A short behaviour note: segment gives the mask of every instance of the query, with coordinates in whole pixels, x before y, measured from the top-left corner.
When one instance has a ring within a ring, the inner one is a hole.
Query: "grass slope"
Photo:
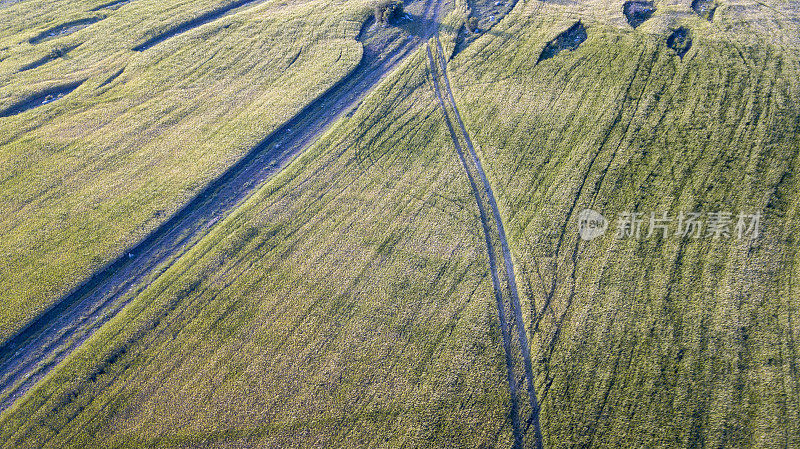
[[[401,71],[391,76],[352,116],[330,131],[315,147],[270,182],[213,231],[20,402],[3,414],[0,435],[5,447],[361,447],[509,445],[512,437],[507,418],[509,404],[504,359],[477,209],[434,98],[423,53],[416,52]]]
[[[144,52],[129,51],[135,44],[216,6],[213,2],[168,3],[139,0],[105,13],[108,17],[74,33],[32,45],[28,39],[86,14],[94,2],[50,2],[30,0],[7,6],[2,14],[16,17],[0,25],[0,105],[10,106],[54,86],[86,80],[74,92],[52,103],[0,120],[0,262],[0,341],[4,341],[64,294],[146,235],[274,129],[354,68],[361,56],[361,45],[354,40],[369,10],[365,3],[293,2],[267,1],[176,36]],[[62,54],[65,47],[73,49],[38,67],[19,72],[20,68],[54,54]]]
[[[532,353],[545,447],[787,447],[800,438],[798,358],[798,200],[798,74],[796,13],[788,3],[721,3],[711,22],[691,11],[688,4],[656,3],[658,11],[634,31],[623,18],[621,5],[609,1],[545,3],[530,0],[451,60],[448,70],[456,102],[496,195],[514,259]],[[509,403],[501,343],[477,212],[427,79],[424,54],[418,53],[355,113],[224,222],[0,419],[0,438],[7,447],[59,447],[456,446],[510,446]],[[589,206],[614,219],[620,212],[763,212],[761,235],[756,240],[664,238],[578,240],[576,214]],[[587,41],[536,64],[544,46],[579,20],[586,27]],[[680,25],[691,29],[692,45],[682,58],[666,45],[668,35]]]
[[[795,282],[798,266],[798,163],[800,112],[798,105],[798,46],[793,43],[796,21],[754,4],[721,5],[713,23],[685,11],[689,6],[656,4],[660,11],[634,31],[609,2],[592,2],[555,5],[529,1],[485,39],[480,40],[452,60],[455,95],[496,191],[519,270],[518,284],[526,287],[528,324],[542,402],[542,421],[546,447],[788,447],[800,439],[800,389],[797,312],[800,296]],[[653,212],[677,216],[680,211],[762,212],[761,236],[754,240],[659,237],[617,240],[613,234],[617,214],[628,211]],[[535,64],[543,46],[578,20],[587,26],[588,39],[577,48]],[[587,243],[578,239],[577,213],[586,207],[602,212],[612,221],[610,234]],[[694,44],[682,60],[666,44],[668,34],[680,25],[691,29]]]

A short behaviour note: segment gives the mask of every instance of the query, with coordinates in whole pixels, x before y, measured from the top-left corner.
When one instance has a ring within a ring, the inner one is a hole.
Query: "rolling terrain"
[[[800,356],[797,351],[798,201],[800,8],[789,2],[611,2],[607,0],[425,3],[407,3],[408,18],[386,28],[371,25],[369,4],[346,4],[327,10],[321,4],[237,3],[157,6],[192,11],[152,27],[96,67],[72,92],[29,111],[16,113],[31,94],[21,94],[26,77],[70,63],[87,44],[46,55],[0,54],[0,72],[13,79],[3,148],[7,204],[17,204],[32,185],[15,158],[75,112],[79,94],[94,85],[123,102],[129,66],[155,64],[135,59],[170,47],[231,22],[230,37],[200,41],[216,51],[203,68],[216,68],[224,93],[240,65],[225,51],[252,24],[280,16],[311,44],[358,54],[341,68],[315,60],[294,74],[296,82],[313,73],[327,81],[292,85],[304,100],[289,100],[281,83],[261,85],[237,108],[215,117],[228,131],[203,143],[210,150],[245,127],[240,111],[273,115],[274,102],[293,112],[251,129],[252,137],[226,165],[215,156],[216,174],[173,168],[182,177],[158,192],[138,189],[143,209],[167,200],[174,211],[147,226],[95,212],[96,229],[110,234],[125,229],[143,237],[128,244],[92,238],[70,256],[38,264],[71,240],[77,226],[32,235],[40,219],[59,210],[52,197],[85,204],[89,186],[107,193],[100,205],[123,200],[99,181],[110,162],[132,168],[138,181],[143,166],[124,162],[122,146],[109,155],[92,183],[69,177],[78,190],[44,190],[19,209],[8,206],[2,248],[36,237],[49,241],[13,259],[0,284],[22,296],[6,295],[9,336],[1,351],[6,410],[0,416],[2,447],[793,447],[800,437]],[[146,0],[89,7],[109,16],[87,25],[79,13],[56,26],[42,9],[0,33],[0,43],[76,38]],[[171,140],[214,111],[209,95],[188,115],[150,132],[167,153],[184,146]],[[582,240],[580,219],[588,208],[609,220],[605,234]],[[89,152],[69,161],[41,156],[30,170],[87,164]],[[677,221],[696,211],[706,227],[683,233]],[[181,200],[171,193],[193,176],[199,193]],[[122,256],[113,264],[81,265],[91,253]],[[711,223],[718,212],[730,213],[729,228],[715,233]],[[620,231],[630,213],[641,219],[642,233]],[[739,215],[760,218],[757,230],[735,227]],[[152,161],[152,181],[164,183],[163,164]],[[276,30],[270,48],[291,59]],[[105,104],[95,99],[79,117],[87,120]],[[255,67],[292,67],[296,63],[279,58]],[[666,231],[652,229],[657,217],[671,217]],[[65,146],[89,140],[74,129]],[[51,58],[36,69],[2,71]],[[171,94],[155,90],[151,101],[162,104]],[[200,169],[198,147],[185,165]],[[54,279],[48,290],[31,273]],[[52,271],[69,264],[72,277]],[[152,129],[166,118],[152,112]],[[265,40],[269,27],[251,35]],[[128,61],[107,71],[109,61]],[[116,142],[134,145],[121,133]],[[2,8],[24,8],[25,0]]]
[[[657,12],[634,30],[620,14],[604,13],[605,2],[562,5],[530,2],[499,25],[497,38],[479,40],[451,61],[452,92],[493,185],[518,270],[540,402],[545,446],[658,447],[792,447],[798,436],[797,320],[798,293],[793,281],[797,272],[797,159],[798,149],[797,68],[796,17],[777,15],[768,7],[720,4],[711,23],[684,5],[656,3]],[[659,231],[647,238],[650,213],[677,218],[683,210],[707,214],[724,210],[734,215],[730,238],[675,236],[676,222],[666,237]],[[575,50],[563,50],[550,59],[525,58],[580,20],[588,36]],[[607,235],[587,242],[578,237],[578,214],[587,207],[603,214],[611,221]],[[646,226],[640,238],[617,238],[617,216],[630,211],[641,212]],[[760,235],[737,238],[734,230],[737,213],[762,213]],[[691,31],[691,46],[683,56],[669,45],[671,35],[682,26]]]
[[[362,45],[355,40],[370,9],[365,5],[349,4],[339,7],[303,2],[285,8],[261,3],[177,35],[143,52],[131,51],[136,44],[170,29],[168,21],[189,21],[188,17],[202,14],[209,4],[179,5],[136,1],[109,12],[107,18],[53,40],[29,41],[86,13],[93,6],[82,2],[54,2],[36,6],[33,0],[13,4],[2,10],[4,17],[0,38],[5,57],[0,63],[1,107],[12,112],[44,93],[53,97],[45,104],[1,119],[0,208],[2,212],[0,253],[2,308],[0,315],[0,339],[5,342],[96,273],[125,255],[229,169],[257,147],[259,143],[357,67],[362,56]],[[43,55],[63,54],[38,68],[19,71],[23,67],[41,59]],[[150,20],[137,19],[145,13]]]
[[[491,326],[497,316],[481,230],[474,227],[478,214],[435,102],[422,52],[417,52],[349,117],[332,128],[318,143],[275,177],[175,263],[6,413],[2,438],[9,446],[81,446],[97,440],[112,447],[220,445],[420,445],[429,440],[466,446],[476,439],[512,443],[511,427],[505,425],[509,397],[499,332]],[[33,425],[40,417],[74,427],[55,432]],[[206,404],[203,414],[177,404],[183,400]],[[130,385],[137,397],[113,393],[121,385]],[[129,420],[107,411],[129,409]],[[169,396],[177,403],[150,406]],[[33,409],[37,419],[22,418]],[[209,371],[191,373],[205,365]],[[178,421],[185,430],[174,432]],[[317,270],[322,261],[330,268]]]
[[[356,106],[357,102],[386,74],[434,31],[440,4],[430,2],[421,5],[422,9],[416,26],[384,33],[371,21],[367,21],[359,36],[359,40],[367,40],[361,61],[350,73],[263,140],[254,149],[201,191],[198,195],[138,244],[65,297],[23,329],[0,348],[0,407],[4,408],[10,404],[126,304],[125,295],[132,286],[140,289],[166,265],[189,247],[215,223],[267,179],[312,142],[333,121]],[[165,35],[174,36],[174,30]]]

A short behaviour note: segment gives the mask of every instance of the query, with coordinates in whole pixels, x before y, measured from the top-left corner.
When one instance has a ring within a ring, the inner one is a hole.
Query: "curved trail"
[[[434,89],[457,153],[466,173],[476,201],[485,238],[504,348],[511,401],[511,417],[516,447],[532,446],[539,449],[543,446],[539,414],[539,405],[535,388],[530,352],[515,277],[513,263],[502,220],[491,186],[460,115],[451,90],[446,68],[447,63],[439,37],[435,36],[437,58],[435,58],[428,43],[427,51]],[[522,379],[527,383],[527,392],[530,415],[524,428],[519,420],[519,411],[520,407],[516,379],[515,356],[516,350],[521,354],[523,363]],[[513,344],[510,332],[510,327],[516,327],[517,331],[516,345]],[[533,424],[533,440],[526,439],[528,426]],[[502,256],[498,257],[497,251],[498,245],[493,242],[498,242]],[[467,148],[470,158],[465,157],[463,147]],[[498,273],[498,265],[504,266],[505,270]],[[505,284],[501,280],[501,272],[505,275]],[[492,218],[489,220],[487,211],[491,211]],[[475,178],[480,178],[481,184],[476,183]],[[460,132],[459,136],[455,131],[456,126]]]
[[[353,71],[259,143],[246,155],[203,189],[199,194],[138,244],[59,301],[47,311],[0,347],[0,411],[7,408],[114,315],[135,295],[127,293],[140,291],[145,288],[176,259],[186,252],[217,222],[316,140],[322,132],[344,114],[356,108],[360,100],[436,31],[442,0],[427,0],[419,6],[423,9],[416,20],[419,26],[410,28],[396,27],[377,37],[367,38],[369,21],[358,37],[364,46],[363,58]]]

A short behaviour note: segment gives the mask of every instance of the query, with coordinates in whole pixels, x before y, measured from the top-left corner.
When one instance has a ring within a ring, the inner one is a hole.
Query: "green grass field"
[[[625,22],[620,1],[546,2],[520,1],[508,16],[450,60],[448,69],[454,97],[496,195],[515,264],[531,350],[545,447],[795,447],[800,440],[799,289],[800,186],[797,181],[800,120],[799,10],[789,2],[720,2],[712,22],[692,11],[688,2],[656,2],[656,14],[634,30]],[[126,447],[512,447],[503,349],[478,209],[437,103],[425,53],[422,48],[299,158],[233,212],[25,396],[0,415],[0,440],[5,448]],[[313,79],[339,50],[342,74],[352,67],[360,48],[353,40],[367,7],[362,4],[328,8],[316,2],[290,6],[270,2],[230,18],[231,29],[174,55],[154,48],[160,62],[112,52],[95,67],[128,66],[119,78],[128,85],[93,98],[87,91],[104,77],[95,74],[70,97],[3,122],[1,205],[0,252],[7,273],[1,280],[7,334],[156,224],[155,211],[168,215],[196,189],[332,80]],[[616,239],[616,216],[631,211],[676,216],[681,212],[761,213],[760,235],[754,239],[660,236]],[[292,56],[282,37],[289,26],[316,55],[282,81],[258,69]],[[612,220],[608,234],[589,242],[578,238],[578,213],[590,207]],[[586,27],[587,41],[537,63],[544,47],[579,20]],[[458,29],[472,11],[461,2],[443,21],[442,39],[447,52],[455,51]],[[692,46],[681,58],[666,42],[680,25],[691,31]],[[189,72],[176,58],[206,57],[209,49],[228,49]],[[10,77],[15,95],[32,86],[33,69]],[[192,101],[185,90],[205,82],[220,86]],[[25,58],[1,60],[0,73],[11,73]],[[32,24],[0,33],[4,44]],[[283,95],[287,78],[303,101]],[[176,46],[191,39],[188,33],[160,45]],[[249,30],[252,47],[238,45]],[[257,56],[275,52],[270,64]],[[236,91],[240,101],[221,97]]]
[[[549,6],[531,1],[498,29],[496,38],[480,40],[452,61],[456,98],[496,187],[520,273],[519,285],[526,285],[532,345],[543,403],[542,415],[546,446],[661,447],[791,447],[800,435],[799,416],[797,288],[798,185],[794,174],[798,168],[798,47],[783,45],[782,34],[761,34],[761,17],[743,17],[732,7],[718,11],[718,24],[685,14],[659,13],[634,31],[590,6]],[[577,215],[584,207],[600,211],[613,221],[619,212],[667,213],[674,218],[682,211],[763,212],[760,238],[753,240],[658,237],[617,240],[613,234],[590,242],[579,241]],[[538,63],[528,56],[579,18],[587,27],[588,39],[578,49]],[[693,30],[693,46],[682,60],[665,44],[669,30],[681,24]],[[747,19],[750,33],[733,32]],[[786,34],[798,26],[781,21]]]
[[[418,53],[353,115],[247,202],[76,353],[26,400],[4,416],[2,440],[10,447],[85,447],[101,443],[110,447],[222,445],[339,446],[380,446],[442,444],[469,446],[475,441],[508,445],[511,430],[504,425],[508,397],[486,262],[481,257],[481,237],[475,223],[477,215],[434,102],[422,56]]]
[[[68,291],[137,242],[272,131],[355,67],[361,57],[361,45],[354,40],[370,8],[366,3],[292,2],[267,1],[173,38],[141,53],[129,49],[174,21],[181,22],[210,8],[209,2],[186,5],[139,0],[109,13],[107,18],[71,35],[31,45],[27,40],[63,21],[82,16],[97,2],[43,2],[25,0],[1,11],[16,18],[2,21],[0,48],[8,47],[0,64],[0,103],[10,105],[50,86],[85,80],[72,94],[52,103],[0,121],[0,271],[0,340],[5,340]],[[19,68],[49,54],[55,47],[68,47],[83,44],[61,57],[40,67],[18,73]],[[122,73],[105,86],[101,85],[124,68]]]

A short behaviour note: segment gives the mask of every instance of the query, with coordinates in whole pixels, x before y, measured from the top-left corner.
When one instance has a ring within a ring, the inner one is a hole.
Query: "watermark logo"
[[[705,238],[717,240],[734,238],[739,240],[746,239],[755,239],[760,235],[761,213],[734,213],[726,211],[718,211],[705,213],[680,211],[677,216],[671,216],[666,213],[623,212],[618,214],[614,222],[616,239],[636,239],[651,238],[659,235],[663,238],[682,238],[686,237],[696,239]],[[605,234],[609,226],[609,221],[599,212],[585,208],[578,216],[578,230],[581,239],[589,241]]]
[[[580,236],[583,240],[588,241],[592,240],[605,234],[609,224],[608,220],[600,213],[590,209],[584,209],[578,214],[579,232]]]

